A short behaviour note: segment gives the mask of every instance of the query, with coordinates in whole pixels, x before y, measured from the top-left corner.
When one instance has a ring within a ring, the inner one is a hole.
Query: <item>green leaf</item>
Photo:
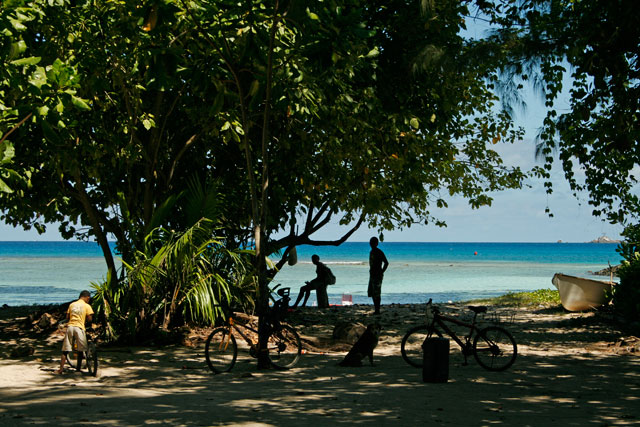
[[[35,71],[32,74],[28,82],[39,89],[45,84],[47,83],[46,70],[42,67],[37,67]]]
[[[224,105],[224,92],[220,91],[216,94],[215,99],[212,108],[212,114],[216,115],[217,114],[221,111]]]
[[[315,20],[319,20],[319,16],[316,14],[312,12],[311,12],[309,8],[307,8],[307,15],[308,15],[310,19]]]
[[[0,193],[13,193],[13,191],[1,178],[0,181]]]
[[[258,80],[254,80],[251,85],[249,92],[249,96],[254,96],[257,92],[259,88],[259,82]]]
[[[19,41],[11,44],[10,54],[10,58],[14,58],[25,51],[26,51],[27,47],[25,41],[24,43],[24,39]]]
[[[59,144],[60,142],[60,138],[57,133],[53,128],[47,121],[43,120],[41,122],[43,133],[46,139],[50,142],[55,144]]]
[[[369,58],[377,57],[380,53],[377,47],[375,47],[367,53],[366,57]]]
[[[72,100],[72,104],[77,108],[83,111],[87,111],[91,110],[91,107],[81,98],[76,96],[72,96],[71,98]]]
[[[28,28],[18,20],[14,19],[9,19],[10,22],[12,26],[15,30],[22,31],[26,30]]]
[[[38,116],[45,117],[46,117],[49,111],[49,107],[45,106],[44,106],[37,108],[37,112]]]
[[[9,163],[14,156],[15,154],[15,150],[11,142],[5,140],[1,145],[0,143],[0,164],[5,164]]]
[[[11,64],[19,66],[26,65],[33,65],[37,64],[41,61],[41,57],[28,57],[26,58],[22,58],[17,60],[11,61]]]
[[[419,127],[419,120],[415,117],[410,120],[410,124],[414,129],[418,129]]]

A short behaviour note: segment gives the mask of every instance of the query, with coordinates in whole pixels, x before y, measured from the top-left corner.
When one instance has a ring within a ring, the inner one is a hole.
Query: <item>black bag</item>
[[[334,285],[336,282],[336,277],[328,267],[326,267],[326,283],[329,285]]]

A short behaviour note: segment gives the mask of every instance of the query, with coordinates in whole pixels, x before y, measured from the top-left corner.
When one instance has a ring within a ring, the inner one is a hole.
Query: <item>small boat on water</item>
[[[553,277],[552,282],[559,292],[561,302],[564,308],[569,311],[582,311],[592,309],[603,305],[609,303],[611,288],[614,282],[608,282],[566,275],[557,272]]]

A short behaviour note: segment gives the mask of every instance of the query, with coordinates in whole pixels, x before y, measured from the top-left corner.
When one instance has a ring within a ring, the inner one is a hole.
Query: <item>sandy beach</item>
[[[452,342],[448,382],[443,384],[423,383],[421,370],[408,366],[400,356],[400,341],[405,331],[423,321],[424,305],[383,305],[381,340],[375,352],[375,366],[345,368],[337,365],[351,345],[331,339],[334,326],[341,321],[368,323],[373,318],[371,306],[358,305],[320,310],[310,307],[291,314],[290,321],[303,337],[305,353],[296,367],[287,371],[256,371],[255,361],[244,352],[232,372],[214,376],[205,365],[203,340],[207,330],[191,330],[181,345],[129,347],[101,346],[99,377],[69,371],[61,376],[54,373],[59,360],[62,331],[58,326],[26,328],[25,309],[0,308],[0,426],[84,424],[110,426],[164,425],[183,426],[254,425],[258,426],[337,425],[391,425],[512,426],[575,426],[640,425],[640,339],[618,328],[611,315],[599,313],[568,313],[559,308],[521,308],[491,307],[486,323],[498,319],[512,332],[518,343],[518,358],[506,372],[488,372],[471,359],[466,367],[459,349]],[[455,316],[468,316],[463,304],[451,304],[441,307]],[[34,354],[11,357],[11,353],[21,346],[32,346]]]

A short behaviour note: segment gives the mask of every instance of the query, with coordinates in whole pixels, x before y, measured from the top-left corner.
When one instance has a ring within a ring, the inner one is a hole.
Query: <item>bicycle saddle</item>
[[[484,313],[488,312],[487,311],[487,307],[485,306],[468,306],[468,308],[477,314]]]

